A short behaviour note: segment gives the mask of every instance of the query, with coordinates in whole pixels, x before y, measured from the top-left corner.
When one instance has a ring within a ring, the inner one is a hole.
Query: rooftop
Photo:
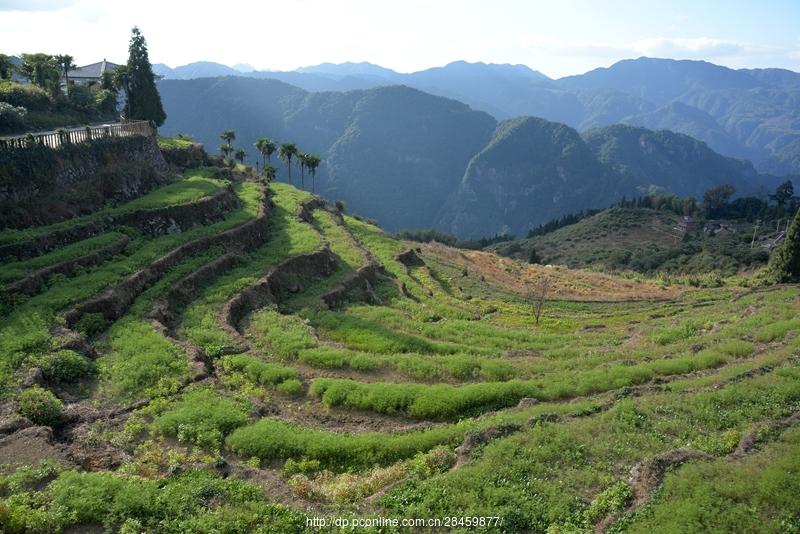
[[[104,59],[100,62],[79,67],[73,70],[69,71],[68,75],[70,79],[92,79],[94,78],[99,79],[103,72],[112,70],[119,66],[119,64],[113,63]]]

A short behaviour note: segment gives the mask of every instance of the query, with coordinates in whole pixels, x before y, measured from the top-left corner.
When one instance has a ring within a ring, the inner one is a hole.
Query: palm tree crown
[[[78,66],[74,62],[74,58],[70,55],[57,55],[53,57],[62,71],[65,80],[66,94],[69,95],[69,71],[74,69]]]
[[[220,138],[224,141],[225,141],[228,146],[231,146],[232,141],[236,140],[236,135],[235,131],[231,130],[224,130],[220,136]]]
[[[288,175],[289,181],[291,184],[291,168],[292,160],[298,153],[298,149],[294,143],[285,143],[280,146],[279,153],[279,158],[286,164],[288,171]]]
[[[261,153],[262,157],[262,165],[266,165],[267,163],[271,163],[271,156],[275,151],[277,147],[276,143],[272,140],[268,138],[259,138],[253,146]]]
[[[315,179],[316,171],[321,162],[321,158],[315,154],[305,154],[305,159],[304,164],[312,178],[312,192],[316,191],[315,190]]]

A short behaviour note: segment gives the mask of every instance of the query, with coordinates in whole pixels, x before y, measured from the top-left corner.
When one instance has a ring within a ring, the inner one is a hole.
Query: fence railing
[[[21,148],[39,145],[55,148],[70,144],[75,144],[97,139],[112,137],[127,137],[137,135],[152,136],[156,133],[154,128],[149,121],[127,121],[119,123],[97,126],[90,126],[60,130],[42,133],[32,133],[9,137],[0,137],[0,149],[8,149]]]

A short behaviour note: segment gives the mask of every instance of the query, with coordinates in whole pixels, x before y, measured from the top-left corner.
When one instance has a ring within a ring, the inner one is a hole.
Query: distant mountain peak
[[[256,71],[257,69],[251,65],[247,63],[240,63],[233,65],[232,68],[240,72],[244,73],[248,73]]]
[[[498,63],[470,62],[463,60],[457,60],[449,63],[442,67],[435,67],[422,72],[427,72],[439,70],[444,71],[454,71],[463,74],[485,75],[490,74],[503,74],[519,76],[539,80],[551,80],[546,75],[523,64]]]
[[[298,68],[294,72],[302,73],[321,74],[344,76],[353,76],[362,75],[392,78],[398,75],[396,71],[371,63],[365,61],[359,62],[349,62],[337,63],[326,62],[316,65]]]

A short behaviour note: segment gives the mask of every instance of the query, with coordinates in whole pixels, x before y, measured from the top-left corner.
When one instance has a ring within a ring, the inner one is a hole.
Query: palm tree
[[[321,158],[315,154],[306,154],[304,164],[309,173],[312,178],[312,194],[315,190],[315,176],[317,168],[321,162]]]
[[[277,147],[276,143],[270,139],[266,138],[259,138],[253,146],[261,153],[262,157],[262,166],[264,166],[268,163],[271,163],[271,156],[275,151]]]
[[[224,144],[222,145],[221,145],[219,149],[222,154],[227,158],[230,157],[231,152],[233,151],[233,147],[229,146],[231,145]]]
[[[286,164],[288,171],[288,175],[289,183],[291,183],[291,167],[292,159],[298,154],[298,150],[294,143],[285,143],[280,146],[279,153],[279,158]]]
[[[239,148],[235,150],[235,159],[239,161],[242,165],[246,157],[246,153],[244,149],[240,148]]]
[[[235,131],[231,130],[224,130],[220,136],[221,139],[226,142],[227,146],[231,146],[232,141],[236,140],[236,135]]]
[[[297,155],[297,160],[298,164],[301,174],[301,189],[305,190],[304,189],[304,172],[306,168],[306,159],[309,155],[300,151]]]
[[[262,174],[268,183],[273,181],[276,177],[277,171],[275,167],[268,163],[263,167]]]
[[[57,55],[53,57],[62,71],[64,76],[65,81],[66,93],[69,97],[69,71],[78,67],[74,62],[74,58],[70,55]]]

